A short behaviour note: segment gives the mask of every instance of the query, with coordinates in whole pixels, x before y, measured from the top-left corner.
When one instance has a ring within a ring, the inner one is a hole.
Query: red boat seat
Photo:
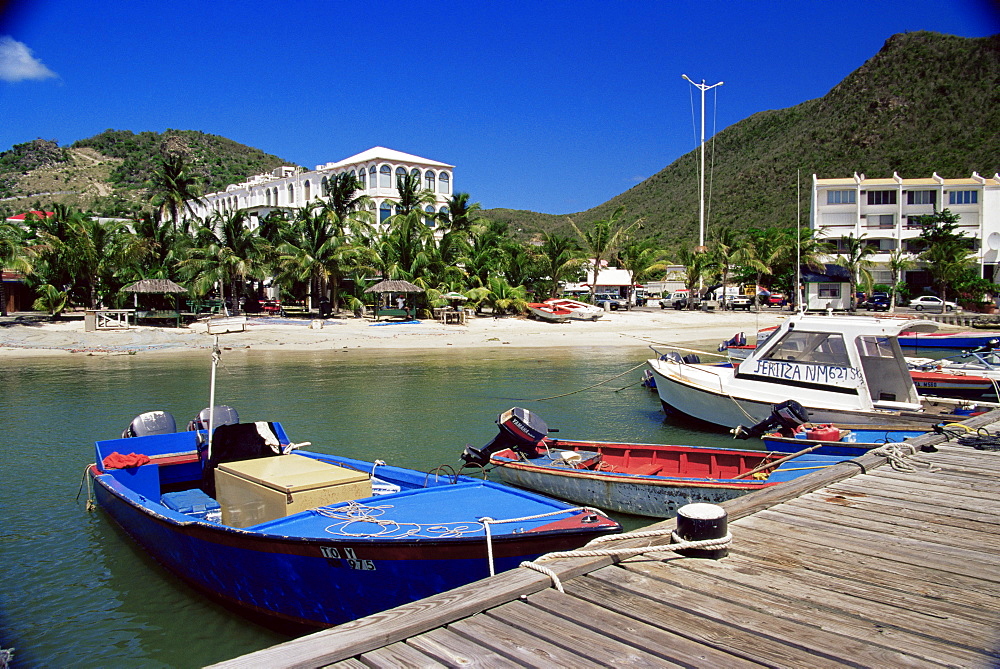
[[[660,463],[652,463],[628,469],[627,473],[644,476],[648,476],[655,475],[663,469],[663,465]]]

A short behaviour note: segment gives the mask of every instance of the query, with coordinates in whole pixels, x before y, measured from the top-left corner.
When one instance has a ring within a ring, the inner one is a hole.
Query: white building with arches
[[[367,195],[371,200],[370,208],[379,222],[383,222],[395,212],[394,206],[397,198],[396,180],[398,176],[415,175],[419,177],[424,188],[434,193],[435,201],[424,208],[429,215],[447,210],[447,203],[453,194],[454,166],[444,163],[383,147],[375,147],[340,161],[316,166],[315,171],[302,171],[293,167],[279,167],[270,173],[251,177],[245,183],[229,185],[225,191],[205,195],[200,203],[190,202],[192,214],[202,217],[214,212],[223,212],[244,209],[249,212],[254,225],[274,210],[300,208],[311,202],[321,201],[327,197],[327,182],[337,174],[348,173],[355,175],[361,184],[360,194]],[[427,217],[428,224],[433,226],[433,218]]]

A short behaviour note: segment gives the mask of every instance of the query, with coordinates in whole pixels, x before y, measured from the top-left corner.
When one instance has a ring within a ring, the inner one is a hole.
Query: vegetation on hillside
[[[0,214],[11,214],[38,207],[35,199],[52,201],[108,216],[137,214],[149,200],[151,184],[167,155],[183,156],[191,177],[199,180],[205,193],[223,190],[226,186],[290,163],[277,157],[222,137],[195,131],[169,130],[164,133],[146,132],[134,133],[127,130],[108,130],[93,137],[78,141],[63,149],[55,140],[37,140],[17,145],[0,155],[0,198],[12,198],[0,204]]]
[[[144,188],[157,166],[157,158],[163,154],[165,145],[169,146],[168,154],[179,152],[186,155],[191,173],[202,181],[206,192],[222,191],[227,185],[240,182],[253,175],[268,172],[279,166],[290,164],[277,157],[219,136],[188,130],[168,130],[164,133],[146,132],[134,133],[127,130],[107,130],[93,137],[75,142],[73,148],[90,147],[104,155],[122,159],[120,166],[112,172],[112,181],[116,186],[128,188]]]

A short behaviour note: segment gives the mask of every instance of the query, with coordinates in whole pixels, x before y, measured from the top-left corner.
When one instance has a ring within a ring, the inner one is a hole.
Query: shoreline
[[[742,330],[750,339],[758,329],[782,323],[791,313],[767,309],[760,312],[711,312],[638,309],[608,312],[598,321],[541,322],[523,317],[479,317],[469,319],[467,325],[444,324],[433,320],[401,323],[350,318],[316,320],[269,317],[250,317],[245,331],[220,335],[220,345],[229,350],[278,351],[422,350],[456,348],[489,348],[646,347],[659,344],[666,346],[700,341],[727,340]],[[205,320],[183,327],[132,326],[127,330],[105,330],[85,332],[83,320],[69,320],[60,322],[6,323],[0,328],[0,358],[22,358],[39,356],[167,354],[211,349],[212,343]]]

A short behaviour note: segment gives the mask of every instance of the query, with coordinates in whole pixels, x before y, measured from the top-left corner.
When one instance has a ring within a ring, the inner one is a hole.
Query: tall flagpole
[[[700,144],[701,148],[699,196],[700,201],[699,222],[699,248],[703,251],[705,244],[705,127],[705,92],[713,88],[723,85],[724,82],[720,82],[710,85],[706,85],[704,78],[700,84],[690,79],[686,74],[682,74],[682,77],[701,91],[701,129]]]

